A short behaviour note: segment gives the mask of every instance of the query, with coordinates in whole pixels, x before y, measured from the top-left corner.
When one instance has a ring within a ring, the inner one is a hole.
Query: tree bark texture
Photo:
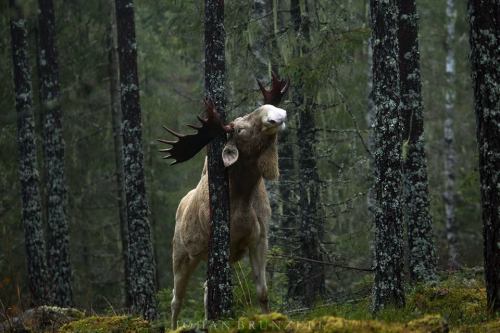
[[[313,103],[313,97],[310,93],[306,93],[304,88],[305,82],[304,76],[310,70],[304,67],[298,69],[298,74],[295,81],[294,100],[295,107],[298,112],[298,172],[299,184],[298,188],[299,200],[298,206],[300,219],[299,226],[299,250],[302,257],[314,260],[323,261],[322,244],[322,237],[324,230],[324,220],[321,214],[320,199],[320,183],[316,159],[317,161],[316,149],[317,143]],[[305,305],[310,306],[325,293],[325,267],[308,261],[299,261],[298,266],[298,281],[295,287],[294,296],[299,296]],[[310,32],[310,24],[308,13],[307,2],[301,7],[300,2],[293,0],[291,4],[291,13],[293,26],[295,30],[299,47],[296,54],[306,58],[309,52]]]
[[[120,76],[122,121],[123,159],[123,167],[125,179],[125,188],[127,211],[128,242],[130,282],[130,293],[132,300],[132,311],[143,316],[147,320],[157,319],[157,306],[155,296],[155,266],[151,236],[150,225],[148,219],[148,207],[146,195],[144,169],[144,160],[142,142],[141,110],[139,100],[139,84],[137,66],[137,47],[135,34],[134,5],[133,0],[115,0],[116,14]]]
[[[419,46],[418,39],[418,20],[416,4],[416,0],[408,0],[399,2],[399,60],[401,99],[401,111],[403,123],[403,183],[404,217],[407,226],[408,244],[408,258],[410,277],[412,281],[418,282],[436,280],[436,261],[431,218],[428,186],[427,163],[424,141],[424,125]]]
[[[110,99],[110,108],[112,119],[112,128],[114,143],[115,166],[116,170],[115,174],[116,180],[116,199],[118,206],[121,244],[122,248],[124,276],[124,303],[127,308],[131,306],[130,281],[128,246],[129,242],[128,236],[127,219],[127,212],[124,175],[123,166],[123,141],[121,127],[122,122],[120,102],[119,62],[118,55],[115,0],[110,0],[111,10],[111,21],[109,35],[109,49],[108,53],[109,67]]]
[[[456,205],[456,188],[455,181],[456,159],[455,142],[453,124],[455,109],[455,102],[456,98],[455,87],[456,78],[454,44],[455,36],[455,25],[456,17],[455,0],[447,0],[446,14],[447,30],[445,47],[446,49],[446,66],[445,64],[446,78],[445,109],[444,132],[444,165],[445,189],[443,193],[443,197],[445,210],[445,218],[446,234],[448,250],[448,266],[451,270],[455,270],[461,267],[457,245],[458,241],[457,234],[457,223],[455,215]]]
[[[298,227],[297,186],[297,172],[295,164],[296,156],[293,131],[286,130],[280,133],[279,155],[279,163],[280,173],[279,190],[281,198],[281,212],[280,225],[282,230],[284,243],[282,247],[288,257],[293,258],[299,249]],[[286,272],[287,280],[287,297],[289,300],[300,299],[303,295],[300,289],[301,279],[300,266],[298,262],[294,260],[290,260],[287,264]],[[299,89],[299,82],[292,82],[290,89],[293,110],[288,113],[288,124],[295,123],[297,117],[295,112],[301,103],[301,95]],[[300,31],[300,9],[298,0],[291,0],[290,3],[292,23],[295,31]],[[294,56],[299,56],[299,51],[297,46],[294,51]],[[279,10],[275,7],[274,12]],[[278,16],[274,18],[278,21]]]
[[[484,245],[484,261],[487,296],[487,302],[489,309],[496,312],[500,311],[500,88],[500,3],[496,0],[469,0],[470,35],[472,74],[474,93],[474,106],[477,123],[477,137],[479,148],[479,165]]]
[[[22,212],[22,221],[24,229],[28,282],[32,300],[32,305],[41,305],[49,303],[49,296],[45,241],[41,209],[41,199],[39,189],[39,177],[37,159],[35,124],[32,102],[33,97],[32,90],[31,68],[29,62],[26,20],[20,7],[16,4],[16,0],[10,0],[11,19],[10,23],[13,66],[13,73],[17,116],[19,163],[19,175],[21,186]]]
[[[374,162],[375,182],[374,186],[375,212],[374,269],[375,273],[373,291],[373,310],[376,311],[388,305],[403,306],[405,302],[403,286],[403,235],[401,198],[402,186],[402,179],[401,136],[402,124],[399,106],[400,100],[398,57],[398,2],[394,0],[383,1],[379,0],[371,0],[371,15],[373,34],[373,97],[376,110],[374,128]]]
[[[210,202],[210,235],[207,271],[207,286],[208,290],[207,301],[207,320],[216,320],[231,314],[232,299],[231,270],[229,263],[230,239],[230,214],[228,176],[222,160],[222,153],[226,140],[226,136],[222,135],[212,140],[208,147],[208,175]],[[205,95],[212,99],[221,118],[225,121],[225,41],[224,18],[224,1],[218,0],[205,0]]]
[[[250,40],[251,44],[250,46],[253,52],[256,61],[256,65],[253,72],[257,80],[261,82],[265,82],[269,79],[271,65],[274,61],[273,54],[273,46],[275,43],[275,36],[273,28],[273,22],[272,9],[273,1],[259,0],[253,0],[253,19],[256,24],[256,30],[249,29],[254,36]],[[266,181],[265,184],[268,194],[272,213],[269,227],[270,231],[269,240],[271,247],[275,244],[275,234],[278,217],[277,213],[279,205],[279,190],[277,181]],[[256,89],[258,89],[257,82],[254,80]]]
[[[65,146],[63,137],[62,118],[62,113],[60,101],[60,92],[58,58],[56,46],[56,33],[53,0],[39,0],[39,28],[38,57],[40,89],[40,97],[44,118],[43,130],[45,167],[47,174],[46,184],[48,227],[48,262],[50,273],[50,281],[52,289],[52,300],[55,305],[67,307],[72,305],[71,269],[69,247],[69,231],[68,220],[66,215],[67,195],[64,165],[64,156]]]

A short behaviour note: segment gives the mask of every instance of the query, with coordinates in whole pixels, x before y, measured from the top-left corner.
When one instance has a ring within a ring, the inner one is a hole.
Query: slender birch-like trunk
[[[455,215],[456,205],[456,187],[455,183],[456,159],[455,142],[453,124],[455,109],[455,101],[456,97],[455,88],[456,75],[455,68],[455,57],[454,48],[456,15],[455,0],[447,0],[446,14],[447,28],[446,41],[445,45],[446,49],[446,64],[445,68],[446,72],[445,114],[444,129],[444,165],[445,187],[443,194],[445,213],[446,234],[448,249],[448,265],[450,269],[455,270],[461,267],[457,245],[458,240],[457,235],[457,224]]]

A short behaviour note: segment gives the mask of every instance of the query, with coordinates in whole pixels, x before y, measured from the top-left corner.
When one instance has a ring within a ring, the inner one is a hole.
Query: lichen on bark
[[[157,311],[155,281],[155,265],[151,237],[150,224],[148,218],[148,205],[146,196],[142,139],[141,109],[139,99],[139,83],[137,67],[137,52],[135,32],[134,9],[133,0],[115,0],[117,24],[120,76],[123,152],[123,168],[125,180],[125,193],[127,209],[128,245],[130,295],[133,312],[141,315],[148,320],[153,320],[157,318]]]
[[[38,65],[40,88],[40,99],[44,120],[43,129],[44,151],[44,158],[46,173],[47,214],[48,236],[48,265],[50,270],[51,294],[53,304],[60,306],[71,306],[73,302],[71,282],[71,270],[69,248],[69,228],[66,214],[67,194],[64,167],[64,156],[65,146],[63,137],[62,118],[62,112],[60,102],[60,92],[58,58],[55,41],[56,35],[54,8],[52,0],[39,0],[39,35]]]
[[[406,223],[408,239],[408,259],[410,278],[417,282],[436,280],[436,261],[432,228],[432,219],[430,213],[430,206],[428,186],[427,164],[424,141],[424,123],[418,36],[418,20],[416,4],[416,0],[408,0],[399,3],[399,56],[401,107],[403,123],[403,144],[407,153],[403,157],[403,177],[404,181],[403,191],[404,219]]]
[[[29,62],[26,20],[20,7],[18,7],[15,0],[10,0],[11,18],[10,24],[15,96],[15,102],[17,113],[17,134],[19,158],[19,178],[21,185],[22,213],[22,221],[24,230],[28,283],[32,299],[32,304],[37,305],[47,304],[49,300],[47,275],[46,250],[41,209],[41,199],[39,189],[39,174],[38,170],[34,114],[32,106],[32,87],[31,70]]]
[[[493,311],[500,312],[500,172],[500,39],[499,35],[500,17],[500,3],[495,0],[469,0],[470,35],[472,76],[474,91],[474,106],[477,124],[477,138],[479,149],[479,167],[483,228],[485,276],[488,308]]]
[[[402,191],[402,175],[401,140],[402,126],[401,115],[399,106],[400,100],[398,57],[398,2],[394,0],[383,1],[371,0],[371,15],[373,34],[373,96],[375,108],[374,133],[374,170],[375,174],[374,195],[375,202],[374,213],[375,230],[374,251],[374,263],[373,310],[376,311],[388,305],[403,306],[405,302],[403,286],[403,260],[402,211],[400,195]]]
[[[210,205],[210,235],[207,271],[207,286],[208,290],[206,315],[208,320],[216,320],[231,314],[232,301],[231,268],[229,264],[230,233],[229,188],[228,176],[222,160],[222,152],[227,139],[224,134],[212,140],[208,147],[208,170]],[[213,101],[221,118],[225,121],[225,51],[224,2],[216,0],[205,0],[205,95]]]

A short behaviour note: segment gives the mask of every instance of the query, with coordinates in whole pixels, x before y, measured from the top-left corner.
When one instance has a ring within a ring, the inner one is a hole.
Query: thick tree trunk
[[[32,92],[31,69],[29,62],[26,21],[20,7],[16,4],[16,0],[10,0],[11,19],[10,23],[14,81],[17,116],[19,161],[19,174],[21,185],[22,211],[22,221],[24,229],[28,280],[28,284],[32,298],[32,305],[43,305],[49,303],[49,290],[47,270],[45,241],[43,233],[43,228],[39,187],[39,175],[38,171],[36,146],[35,123],[32,105]]]
[[[406,223],[408,236],[408,258],[410,277],[414,282],[428,281],[436,279],[436,262],[430,211],[427,170],[427,162],[424,147],[424,134],[423,103],[421,89],[420,62],[418,39],[418,19],[415,0],[407,0],[399,3],[399,60],[401,99],[401,111],[403,122],[403,169],[404,187],[403,191],[404,209],[404,218]]]
[[[405,302],[403,286],[403,235],[401,197],[402,188],[401,155],[401,136],[402,124],[399,106],[400,96],[398,58],[398,2],[394,0],[385,1],[377,0],[371,0],[371,14],[373,34],[373,95],[376,111],[374,129],[374,154],[375,182],[374,186],[375,212],[374,268],[375,272],[373,292],[373,310],[377,311],[387,305],[403,306]]]
[[[73,304],[72,296],[70,256],[69,249],[69,228],[66,213],[66,184],[64,168],[64,145],[62,123],[62,114],[60,102],[60,93],[58,59],[55,41],[56,36],[53,0],[39,0],[39,45],[38,55],[40,90],[40,99],[44,115],[44,143],[45,165],[47,176],[46,186],[48,221],[48,261],[52,291],[52,300],[55,305],[66,307]]]
[[[484,260],[488,308],[493,311],[500,311],[500,92],[499,88],[500,76],[500,3],[496,0],[469,0],[470,37],[471,51],[472,75],[474,91],[474,105],[477,122],[477,137],[479,148],[479,169],[480,175],[484,246]]]
[[[457,245],[458,240],[457,235],[457,228],[455,214],[455,204],[456,190],[455,181],[456,159],[453,124],[455,104],[455,56],[454,51],[455,29],[456,13],[454,0],[447,0],[446,15],[447,27],[446,44],[445,42],[446,54],[446,93],[444,131],[444,165],[445,189],[443,193],[443,197],[445,210],[445,218],[446,234],[448,250],[448,267],[453,271],[461,267]]]
[[[124,303],[127,308],[131,306],[129,259],[128,250],[128,243],[127,212],[123,166],[123,141],[121,127],[122,120],[120,102],[119,62],[118,55],[115,0],[110,0],[111,10],[111,21],[109,33],[109,45],[108,58],[109,62],[108,69],[109,73],[110,95],[110,108],[112,119],[112,127],[114,143],[115,169],[116,183],[116,198],[118,206],[120,229],[120,234],[123,260],[124,278]]]
[[[130,281],[132,304],[132,311],[143,316],[147,320],[157,319],[157,306],[155,296],[155,267],[151,237],[150,225],[148,219],[148,207],[146,195],[144,171],[144,161],[142,141],[141,110],[139,100],[139,84],[137,68],[137,47],[135,35],[134,4],[132,0],[115,0],[120,73],[122,123],[123,155],[123,167],[125,179],[125,189],[127,209],[128,244]]]
[[[299,228],[299,250],[302,257],[314,260],[323,261],[321,246],[321,240],[324,230],[324,221],[321,215],[319,181],[316,151],[317,142],[313,104],[313,96],[307,95],[304,88],[305,82],[304,74],[308,72],[308,68],[300,68],[295,84],[294,95],[294,102],[298,112],[298,133],[297,131],[299,153],[298,157],[299,173],[298,171],[299,185],[298,191],[299,195],[299,213],[300,217]],[[295,286],[294,296],[299,296],[305,305],[310,306],[325,293],[325,275],[324,266],[308,261],[297,262],[300,276]],[[299,1],[291,0],[291,14],[294,28],[297,35],[299,49],[297,53],[304,57],[309,53],[310,31],[307,3],[301,8]]]
[[[208,256],[207,277],[207,286],[208,290],[207,301],[207,320],[213,320],[219,319],[230,314],[232,303],[231,270],[229,263],[230,239],[230,224],[228,176],[222,160],[222,153],[226,140],[226,136],[222,135],[212,140],[208,147],[208,170],[211,218],[210,225],[211,226]],[[217,0],[205,0],[205,95],[212,99],[221,118],[225,121],[225,53],[224,2]]]

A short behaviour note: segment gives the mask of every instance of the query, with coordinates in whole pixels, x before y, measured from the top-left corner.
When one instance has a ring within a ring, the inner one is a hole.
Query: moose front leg
[[[266,265],[267,243],[267,239],[261,238],[258,243],[253,246],[249,247],[249,256],[252,269],[252,273],[254,281],[256,288],[256,293],[260,303],[261,309],[263,313],[268,313],[269,311],[268,293],[266,279]]]

